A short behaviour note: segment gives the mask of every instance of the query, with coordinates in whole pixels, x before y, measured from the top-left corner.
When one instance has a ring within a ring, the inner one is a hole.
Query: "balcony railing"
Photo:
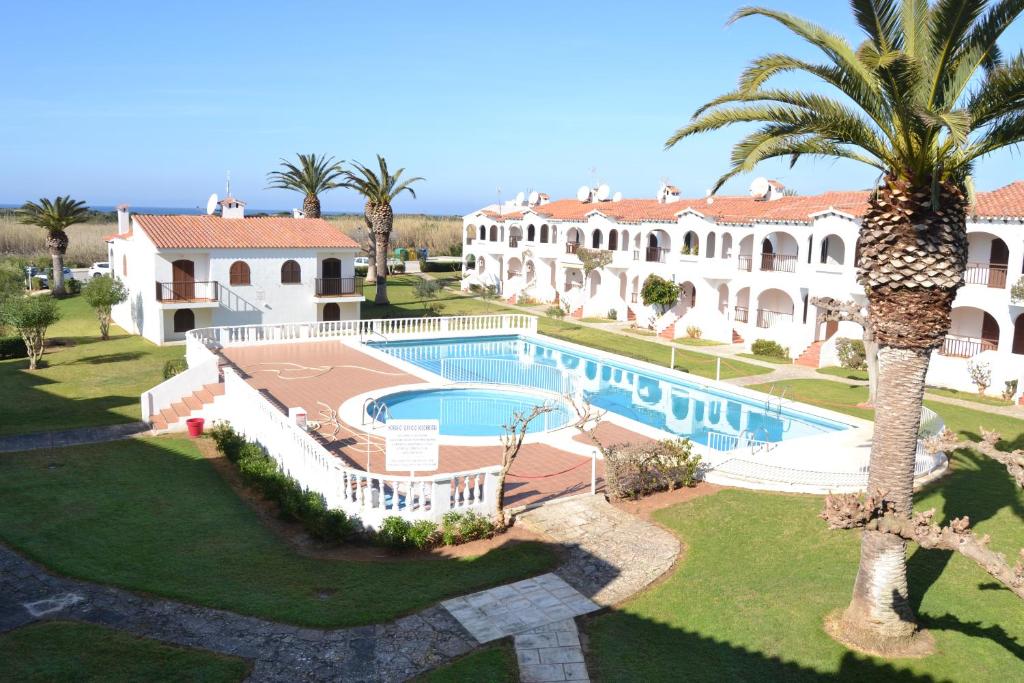
[[[788,313],[763,309],[757,309],[757,317],[756,326],[765,329],[774,327],[780,323],[793,323],[793,313]]]
[[[766,253],[762,253],[760,270],[764,271],[785,272],[792,273],[796,271],[797,256],[793,255]]]
[[[968,263],[965,275],[965,283],[986,286],[992,288],[1005,288],[1007,281],[1007,264],[996,264],[984,262]]]
[[[647,247],[646,252],[646,262],[664,263],[668,252],[668,250],[660,247]]]
[[[321,297],[357,295],[362,292],[364,281],[364,277],[349,277],[347,278],[315,278],[315,285],[316,296]]]
[[[749,309],[745,307],[736,306],[734,310],[734,318],[736,322],[745,323],[749,322]]]
[[[639,249],[635,249],[632,253],[633,253],[633,260],[635,261],[639,261],[640,259],[640,251]]]
[[[631,294],[630,303],[634,304],[638,303],[638,293],[636,292],[632,292]]]
[[[753,257],[750,255],[739,255],[737,265],[739,270],[749,272],[752,270]]]
[[[156,298],[158,302],[170,303],[189,302],[218,302],[219,290],[219,285],[217,281],[176,281],[174,282],[156,282]]]
[[[992,350],[996,350],[998,345],[996,341],[976,338],[947,336],[944,341],[942,346],[939,350],[940,355],[953,357],[970,358],[984,351]]]
[[[519,238],[517,237],[510,237],[508,241],[509,247],[513,248],[517,248],[519,243]]]
[[[576,254],[578,249],[580,246],[580,242],[566,242],[566,254]]]

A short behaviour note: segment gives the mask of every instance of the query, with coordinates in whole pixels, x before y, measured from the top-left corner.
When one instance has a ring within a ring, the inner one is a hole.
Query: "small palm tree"
[[[70,196],[59,196],[55,199],[41,198],[38,203],[28,201],[17,211],[20,223],[38,226],[47,231],[46,243],[51,255],[53,270],[53,280],[50,291],[57,297],[65,295],[64,280],[64,258],[69,242],[66,230],[73,225],[86,222],[89,216],[89,210],[85,202],[73,200]]]
[[[408,192],[415,198],[416,194],[411,185],[425,178],[417,177],[401,180],[404,168],[398,169],[394,174],[390,174],[385,158],[377,154],[379,171],[375,171],[357,162],[351,162],[355,171],[346,171],[344,186],[354,189],[365,198],[364,216],[372,237],[375,249],[374,260],[376,268],[376,287],[375,304],[389,304],[386,287],[387,259],[394,216],[391,202],[403,192]]]
[[[272,171],[267,176],[269,184],[267,189],[284,189],[297,191],[304,195],[303,212],[308,218],[321,218],[321,208],[319,194],[343,185],[338,181],[345,175],[341,162],[335,161],[334,157],[312,154],[297,154],[298,165],[282,158],[280,162],[284,170]]]
[[[757,7],[740,9],[730,21],[758,15],[778,23],[824,58],[818,62],[776,52],[757,59],[741,74],[738,88],[707,103],[665,143],[668,148],[691,136],[737,124],[761,124],[733,147],[730,168],[714,187],[768,159],[786,157],[793,163],[805,156],[850,159],[876,168],[881,175],[862,221],[857,268],[869,302],[870,320],[878,344],[879,374],[868,489],[882,496],[895,513],[906,518],[911,514],[915,456],[925,377],[932,351],[940,347],[949,328],[952,303],[963,281],[967,258],[966,217],[971,189],[970,175],[975,162],[994,151],[1024,142],[1024,53],[1005,59],[997,41],[1024,10],[1022,0],[850,0],[863,40],[857,47],[833,32],[790,14]],[[862,537],[859,571],[841,626],[844,638],[870,649],[911,638],[917,628],[908,596],[904,541],[894,535],[865,530]],[[775,76],[795,72],[827,87],[825,92],[774,87]]]

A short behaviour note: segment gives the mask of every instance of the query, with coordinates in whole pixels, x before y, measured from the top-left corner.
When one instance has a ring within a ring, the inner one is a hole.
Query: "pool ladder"
[[[776,387],[773,383],[769,393],[769,397],[765,401],[765,412],[766,416],[771,416],[773,412],[776,419],[780,419],[782,414],[782,405],[789,387],[784,387],[781,393],[777,397],[775,394]],[[772,407],[773,399],[774,401],[774,411]]]
[[[387,424],[379,418],[384,415],[389,419],[393,419],[388,405],[376,398],[369,397],[363,401],[361,412],[361,425],[367,425],[366,417],[371,414],[369,410],[373,410],[370,425],[371,431],[379,420],[381,424]]]

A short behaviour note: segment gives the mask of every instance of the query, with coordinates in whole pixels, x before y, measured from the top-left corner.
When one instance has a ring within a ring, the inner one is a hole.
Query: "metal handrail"
[[[366,416],[370,414],[367,408],[376,406],[376,410],[373,414],[370,424],[371,431],[379,420],[381,413],[385,414],[389,420],[393,418],[388,405],[384,402],[374,397],[367,397],[362,404],[361,413],[361,426],[366,426]],[[384,421],[380,424],[386,424]]]

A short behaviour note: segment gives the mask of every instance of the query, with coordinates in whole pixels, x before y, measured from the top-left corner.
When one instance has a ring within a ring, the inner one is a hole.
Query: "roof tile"
[[[228,219],[212,215],[142,215],[134,215],[135,222],[157,247],[163,249],[282,248],[323,248],[356,249],[359,244],[324,219],[300,219],[280,217],[259,217]]]

